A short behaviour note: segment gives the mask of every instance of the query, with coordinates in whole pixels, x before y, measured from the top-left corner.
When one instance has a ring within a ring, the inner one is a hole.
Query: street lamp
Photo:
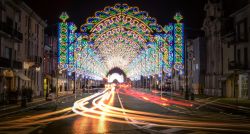
[[[187,57],[188,53],[187,48],[187,43],[184,43],[184,48],[185,52],[184,50],[185,54],[185,77],[186,75],[185,80],[186,81],[185,84],[186,89],[185,92],[185,99],[188,100],[189,100],[189,91],[190,93],[188,86],[188,68],[187,70],[188,65],[188,61]]]

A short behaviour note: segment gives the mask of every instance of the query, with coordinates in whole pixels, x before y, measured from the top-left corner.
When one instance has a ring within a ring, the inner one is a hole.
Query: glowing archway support
[[[175,19],[177,23],[174,24],[174,43],[175,43],[174,47],[175,51],[174,64],[174,69],[175,69],[181,72],[184,68],[184,24],[180,22],[183,18],[181,14],[180,13],[176,13],[175,17],[174,15],[174,19]]]

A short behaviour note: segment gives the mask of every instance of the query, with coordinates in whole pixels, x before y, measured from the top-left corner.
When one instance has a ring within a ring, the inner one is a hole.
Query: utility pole
[[[185,87],[186,87],[185,94],[185,99],[188,100],[189,100],[189,91],[190,93],[188,86],[188,57],[187,59],[188,53],[187,48],[187,44],[186,41],[184,45],[185,53],[185,77],[186,75],[185,80],[186,81],[185,84],[186,82]]]
[[[73,92],[75,95],[75,100],[76,98],[76,72],[74,72],[74,88]]]

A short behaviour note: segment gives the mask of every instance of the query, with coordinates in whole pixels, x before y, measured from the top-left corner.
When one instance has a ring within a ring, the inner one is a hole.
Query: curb
[[[43,103],[42,103],[32,106],[22,109],[21,109],[11,112],[3,114],[0,115],[0,118],[6,116],[14,114],[19,112],[23,112],[28,110],[36,108],[36,107],[51,103],[59,100],[74,96],[74,94],[70,94],[70,95],[63,96],[59,98],[56,100],[50,101],[46,101]]]

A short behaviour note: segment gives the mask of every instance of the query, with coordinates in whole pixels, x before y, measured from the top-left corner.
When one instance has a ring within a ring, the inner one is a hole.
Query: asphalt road
[[[106,95],[106,98],[111,97],[105,100],[104,97],[100,97],[102,94],[97,95],[94,97],[89,99],[85,107],[90,109],[94,107],[95,101],[99,104],[102,100],[106,105],[102,105],[104,109],[98,108],[94,108],[97,110],[89,110],[85,116],[80,115],[72,111],[72,107],[76,101],[96,94],[78,94],[77,98],[72,97],[58,102],[49,104],[24,112],[13,115],[0,119],[0,134],[8,134],[13,133],[24,134],[28,133],[37,134],[80,134],[84,133],[91,134],[114,133],[125,134],[129,133],[133,134],[150,133],[171,133],[175,134],[192,133],[250,133],[250,121],[247,110],[243,109],[235,109],[229,106],[226,107],[222,105],[217,104],[215,100],[200,100],[193,102],[188,102],[183,100],[179,100],[173,103],[168,97],[167,105],[158,104],[159,101],[155,102],[154,99],[158,99],[151,96],[137,91],[132,94],[125,93],[125,91],[119,92],[115,91],[113,97]],[[183,104],[192,104],[192,107],[180,105]],[[110,116],[115,121],[108,120]],[[135,90],[129,90],[130,93]],[[94,100],[99,97],[100,99],[98,100]],[[126,111],[127,109],[132,111]]]

